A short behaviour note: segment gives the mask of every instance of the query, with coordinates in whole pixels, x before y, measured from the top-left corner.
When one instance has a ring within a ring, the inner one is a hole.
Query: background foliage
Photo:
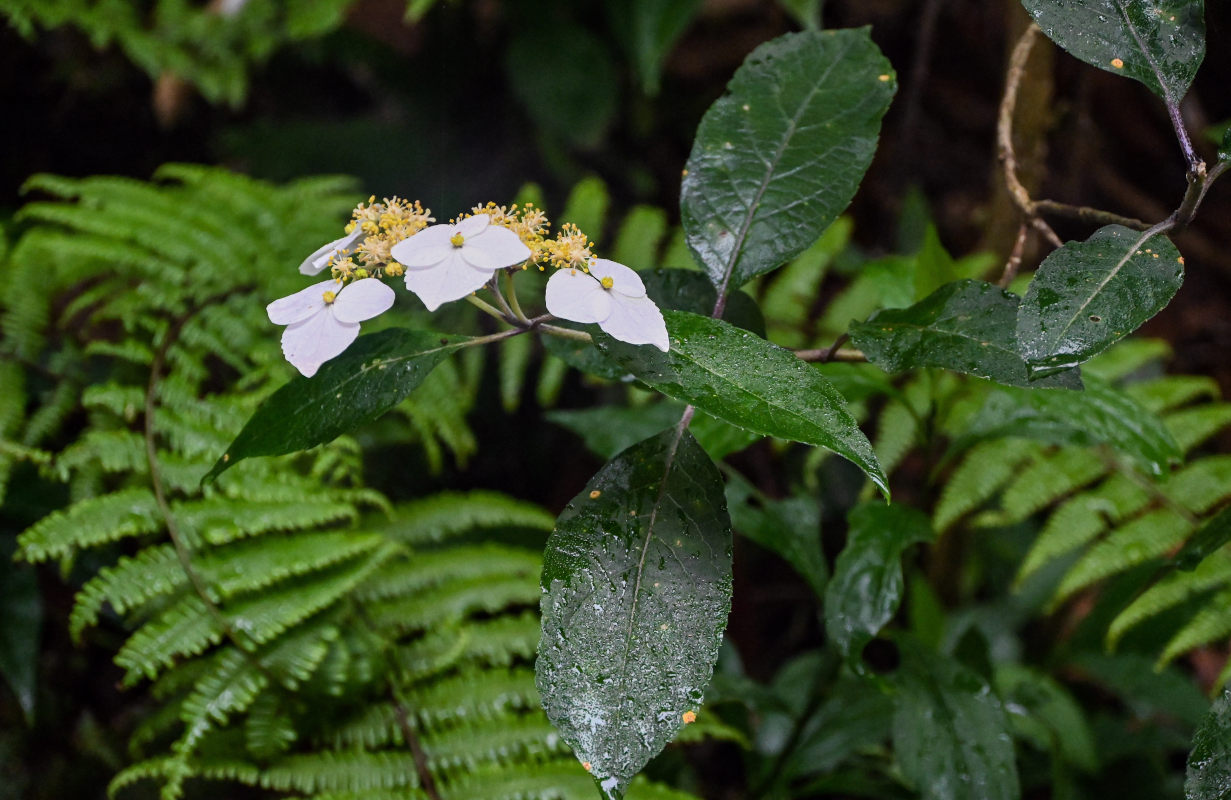
[[[6,95],[25,109],[25,122],[6,131],[0,382],[0,573],[3,785],[16,796],[96,796],[109,779],[127,795],[231,793],[415,798],[429,781],[442,796],[588,796],[591,783],[542,715],[531,675],[540,556],[555,515],[616,452],[676,423],[682,405],[569,368],[577,355],[519,338],[445,362],[393,414],[309,455],[245,461],[206,489],[197,480],[286,373],[260,307],[297,286],[290,265],[334,233],[348,206],[369,192],[419,195],[443,210],[523,192],[590,232],[615,260],[665,272],[650,288],[675,313],[710,313],[691,271],[698,232],[676,214],[680,176],[699,117],[754,45],[820,19],[820,3],[381,3],[214,5],[0,2],[5,31]],[[899,313],[956,280],[955,303],[1015,318],[995,281],[1017,225],[995,175],[992,135],[1005,55],[1025,17],[1017,4],[831,3],[823,7],[826,28],[867,24],[902,82],[857,202],[791,264],[752,283],[741,324],[791,348],[826,348],[857,319],[852,339],[877,365],[822,365],[871,439],[896,504],[876,502],[856,469],[821,450],[753,436],[701,415],[693,425],[700,446],[720,461],[735,533],[733,613],[704,709],[630,797],[1183,796],[1183,761],[1197,735],[1186,786],[1193,797],[1220,797],[1225,700],[1206,713],[1228,676],[1227,433],[1225,193],[1213,191],[1194,226],[1175,241],[1189,261],[1185,287],[1140,337],[1115,344],[1082,368],[1082,398],[1021,389],[1028,365],[1008,362],[982,382],[922,361],[878,362],[875,348]],[[1053,196],[1159,219],[1177,202],[1184,167],[1149,90],[1038,45],[1021,100],[1040,123],[1018,128],[1023,180]],[[1226,48],[1211,47],[1184,112],[1211,161],[1225,108]],[[216,161],[276,182],[331,171],[358,176],[273,183],[163,161]],[[484,331],[468,309],[451,309],[419,327]],[[1227,9],[1205,9],[1210,42],[1227,41]],[[1064,238],[1087,239],[1093,229],[1059,221]]]

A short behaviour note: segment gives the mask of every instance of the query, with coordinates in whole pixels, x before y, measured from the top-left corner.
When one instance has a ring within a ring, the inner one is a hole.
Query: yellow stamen
[[[613,287],[614,283],[613,279],[609,276],[605,276],[600,279],[601,286],[605,289],[610,289]]]
[[[336,293],[331,291],[327,291],[322,294],[325,304],[331,304],[335,301],[336,297]]]
[[[450,238],[450,242],[454,248],[458,248],[462,247],[464,243],[465,239],[463,235],[459,233],[457,233]]]

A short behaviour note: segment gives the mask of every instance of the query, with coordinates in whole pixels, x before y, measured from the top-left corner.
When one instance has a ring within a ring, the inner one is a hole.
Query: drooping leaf
[[[658,269],[640,273],[648,295],[660,308],[687,311],[709,317],[715,306],[718,292],[704,275],[696,271],[676,269]],[[765,337],[766,323],[763,315],[755,300],[743,291],[733,291],[728,294],[722,317],[726,322]]]
[[[756,433],[825,447],[856,463],[886,495],[887,482],[869,442],[847,410],[844,399],[817,370],[795,357],[792,353],[722,321],[680,311],[664,311],[671,348],[666,354],[653,347],[628,345],[601,334],[596,340],[600,349],[649,386],[665,394],[691,404],[713,416]]]
[[[324,364],[313,378],[296,377],[264,401],[204,479],[211,480],[239,461],[251,457],[291,453],[323,444],[380,416],[406,398],[441,360],[464,345],[468,338],[404,329],[389,329],[375,334],[362,336],[342,355]]]
[[[1030,390],[1006,387],[991,393],[963,436],[954,445],[956,449],[974,441],[1009,435],[1058,444],[1096,445],[1106,444],[1132,457],[1152,474],[1161,475],[1169,464],[1181,459],[1181,452],[1174,439],[1159,419],[1122,392],[1101,382],[1088,379],[1085,392],[1049,389]]]
[[[829,574],[820,545],[820,512],[816,502],[806,497],[791,497],[783,500],[765,501],[756,497],[755,487],[737,475],[728,476],[726,487],[727,506],[736,531],[782,557],[808,582],[819,598],[823,597]]]
[[[1178,104],[1188,89],[1205,55],[1205,29],[1202,0],[1023,0],[1023,5],[1047,36],[1074,56],[1087,63],[1113,73],[1125,75],[1144,84],[1170,104]]]
[[[1013,746],[1002,705],[983,679],[958,663],[904,642],[902,663],[895,678],[900,693],[894,723],[895,755],[904,776],[914,784],[924,800],[1018,800],[1020,791]]]
[[[1231,506],[1227,506],[1206,521],[1189,539],[1181,549],[1173,558],[1173,564],[1178,570],[1189,571],[1194,570],[1206,557],[1220,549],[1231,541]]]
[[[852,343],[864,352],[868,360],[891,373],[925,367],[938,367],[974,375],[1012,386],[1079,389],[1082,385],[1078,371],[1071,369],[1031,382],[1025,360],[1019,353],[1013,331],[1020,301],[1018,297],[994,285],[979,281],[965,280],[945,285],[921,301],[906,309],[889,309],[878,312],[864,322],[852,325],[850,332]]]
[[[553,411],[546,413],[547,419],[568,429],[580,436],[592,452],[605,459],[609,459],[630,446],[678,423],[685,408],[683,404],[668,400],[637,408],[609,406],[588,409]],[[696,439],[713,459],[718,460],[749,445],[759,437],[755,434],[713,418],[702,412],[694,416],[690,428]]]
[[[1183,259],[1169,240],[1160,234],[1150,237],[1122,226],[1110,225],[1097,230],[1086,242],[1069,242],[1046,258],[1034,276],[1018,311],[1016,331],[1019,346],[1035,378],[1072,367],[1095,356],[1129,334],[1167,305],[1183,281]]]
[[[685,715],[698,709],[715,662],[731,601],[731,532],[718,471],[688,431],[673,428],[624,451],[601,470],[562,513],[546,547],[542,577],[542,636],[536,668],[538,686],[548,715],[609,798],[620,798],[630,779],[685,725]]]
[[[1226,800],[1231,797],[1231,689],[1227,689],[1214,704],[1195,734],[1193,747],[1187,759],[1187,774],[1185,782],[1185,793],[1187,800]]]
[[[673,0],[667,3],[660,0],[607,0],[606,9],[611,22],[630,58],[640,80],[642,91],[651,96],[658,94],[662,66],[671,49],[695,16],[700,6],[700,0]]]
[[[857,665],[863,648],[897,612],[904,587],[901,559],[903,553],[911,544],[931,540],[933,536],[928,519],[918,510],[900,504],[886,505],[871,501],[853,509],[848,517],[849,531],[847,542],[835,563],[833,576],[826,591],[824,605],[826,631],[829,637],[848,660]]]
[[[12,544],[11,540],[0,543],[0,619],[4,620],[0,628],[0,677],[11,689],[28,722],[32,722],[34,715],[43,610],[42,599],[33,567],[28,564],[17,564],[12,561]]]
[[[726,95],[715,102],[701,121],[681,189],[681,214],[689,248],[719,291],[723,293],[779,266],[811,245],[852,199],[874,154],[881,121],[896,88],[894,71],[864,29],[787,34],[757,48],[734,75]]]

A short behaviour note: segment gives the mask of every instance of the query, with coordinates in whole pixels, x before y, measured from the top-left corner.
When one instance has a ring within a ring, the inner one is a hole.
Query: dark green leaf
[[[620,797],[629,780],[685,725],[683,714],[697,711],[715,662],[731,601],[731,535],[719,472],[688,431],[673,428],[625,451],[604,467],[564,511],[546,546],[542,576],[542,635],[535,672],[545,711],[609,798]]]
[[[895,676],[900,695],[894,722],[895,755],[904,776],[915,785],[924,800],[1018,800],[1020,792],[1013,747],[1001,703],[981,678],[961,665],[904,641],[902,665]]]
[[[545,335],[540,338],[546,351],[560,359],[573,368],[585,373],[609,380],[619,380],[628,374],[626,370],[601,352],[590,342],[558,336]],[[555,321],[555,325],[576,330],[584,330],[586,326],[566,321]]]
[[[1086,361],[1129,334],[1167,305],[1183,281],[1183,258],[1167,238],[1161,235],[1149,237],[1123,226],[1111,225],[1099,229],[1086,242],[1070,242],[1044,259],[1030,284],[1018,312],[1016,331],[1019,346],[1034,376],[1048,375]]]
[[[797,747],[784,768],[790,777],[830,772],[858,751],[879,746],[890,737],[894,709],[893,699],[872,681],[844,675],[834,684],[826,701],[804,727]]]
[[[634,408],[609,406],[588,409],[551,411],[546,414],[547,419],[566,428],[581,437],[590,451],[607,460],[636,443],[677,424],[681,419],[685,406],[681,403],[666,400],[649,405]],[[751,444],[760,436],[712,418],[702,412],[694,416],[690,430],[712,459],[718,460]]]
[[[931,540],[933,536],[927,517],[915,509],[899,504],[887,505],[871,501],[855,508],[848,515],[849,529],[847,543],[835,562],[833,577],[826,591],[824,605],[826,632],[847,660],[857,664],[863,648],[897,612],[904,587],[901,559],[903,552],[912,544]]]
[[[648,295],[660,308],[686,311],[709,317],[716,305],[717,291],[702,273],[690,270],[672,269],[658,269],[640,273]],[[764,338],[766,330],[765,320],[755,300],[743,291],[731,291],[728,296],[721,318],[733,325],[750,331]]]
[[[520,27],[506,51],[504,75],[508,76],[513,92],[536,122],[544,129],[579,147],[592,148],[600,143],[616,113],[619,99],[618,73],[604,42],[579,25],[570,25],[554,14],[536,15],[531,23]],[[583,226],[582,230],[594,236],[597,232]],[[585,69],[576,69],[578,64],[585,64]]]
[[[1107,444],[1134,458],[1152,474],[1161,475],[1170,463],[1180,460],[1181,453],[1173,438],[1158,418],[1125,394],[1103,383],[1088,379],[1086,390],[1082,392],[1048,389],[1031,390],[1004,388],[991,393],[960,441],[954,444],[959,449],[976,441],[999,436],[1017,436],[1057,444],[1097,445]]]
[[[723,293],[779,266],[811,245],[852,199],[875,152],[881,121],[896,88],[893,69],[870,38],[867,29],[788,34],[763,45],[749,55],[728,86],[728,93],[713,104],[701,122],[681,187],[681,214],[689,248],[715,285]]]
[[[1154,656],[1140,653],[1119,653],[1111,654],[1087,651],[1077,655],[1071,663],[1062,667],[1065,672],[1072,670],[1089,682],[1117,695],[1136,719],[1144,721],[1159,715],[1176,719],[1189,726],[1198,726],[1206,712],[1209,703],[1191,678],[1173,666],[1157,669]]]
[[[1018,297],[991,284],[970,280],[962,280],[942,287],[922,301],[906,309],[890,309],[876,313],[865,322],[853,325],[850,330],[852,342],[865,353],[869,361],[892,373],[924,367],[943,368],[987,378],[1003,384],[1026,387],[1081,388],[1080,374],[1073,368],[1030,383],[1026,361],[1018,352],[1013,332],[1019,305]]]
[[[798,24],[806,30],[812,31],[820,29],[820,20],[822,0],[779,0],[779,5],[789,12]]]
[[[1231,160],[1231,126],[1228,126],[1222,137],[1221,144],[1219,150],[1218,156],[1220,160]]]
[[[757,490],[741,477],[734,475],[728,477],[726,485],[726,502],[736,531],[782,557],[808,582],[819,598],[823,596],[828,578],[828,571],[821,548],[819,507],[814,500],[802,497],[793,497],[776,501],[765,500],[757,496]]]
[[[606,7],[613,28],[619,36],[635,68],[644,92],[652,96],[658,93],[662,64],[673,46],[695,16],[701,4],[699,0],[607,0]]]
[[[296,377],[264,401],[204,479],[211,480],[241,460],[252,457],[292,453],[326,443],[379,417],[407,397],[439,362],[466,343],[468,338],[404,329],[389,329],[375,334],[362,336],[342,355],[324,364],[313,378]]]
[[[1023,5],[1047,36],[1073,55],[1087,63],[1113,73],[1125,75],[1144,84],[1170,104],[1177,104],[1188,89],[1205,55],[1205,29],[1202,0],[1023,0]]]
[[[38,670],[38,658],[43,612],[42,600],[33,567],[28,564],[17,564],[12,561],[13,545],[10,539],[0,543],[0,621],[0,675],[13,691],[28,723],[33,721]]]
[[[1191,537],[1174,557],[1173,564],[1178,569],[1186,571],[1194,570],[1206,557],[1220,549],[1231,541],[1231,506],[1227,506],[1207,521]]]
[[[1015,663],[997,664],[994,679],[998,695],[1004,699],[1010,722],[1019,735],[1030,740],[1043,751],[1052,751],[1059,757],[1086,772],[1092,772],[1098,769],[1098,757],[1093,735],[1082,710],[1069,692],[1058,682],[1048,675]]]
[[[1231,690],[1227,690],[1214,704],[1195,735],[1193,748],[1187,760],[1187,776],[1185,782],[1185,793],[1187,800],[1226,800],[1231,797]]]
[[[600,348],[645,383],[664,394],[689,403],[717,418],[760,434],[826,447],[856,463],[887,495],[887,482],[868,441],[847,410],[844,399],[817,370],[795,357],[792,353],[722,321],[680,311],[664,311],[670,338],[670,351],[665,354],[653,347],[628,345],[601,334],[596,340]]]

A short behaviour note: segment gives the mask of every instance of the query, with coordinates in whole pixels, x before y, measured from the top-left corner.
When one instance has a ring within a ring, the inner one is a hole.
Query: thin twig
[[[1061,247],[1063,243],[1053,229],[1040,217],[1028,192],[1017,177],[1017,162],[1012,140],[1013,121],[1020,86],[1031,50],[1040,31],[1036,24],[1031,23],[1025,30],[1012,51],[1004,92],[999,111],[997,125],[998,156],[1002,165],[1006,186],[1013,201],[1030,225],[1056,247]]]
[[[998,283],[1000,288],[1007,288],[1015,278],[1021,266],[1024,251],[1024,247],[1029,230],[1028,226],[1024,221],[1020,226],[1013,249],[1005,265]]]
[[[1190,177],[1190,182],[1194,180],[1197,172],[1204,173],[1205,169],[1205,163],[1196,153],[1179,107],[1179,103],[1170,101],[1166,103],[1169,116],[1182,152],[1187,164]]]
[[[1118,214],[1100,209],[1083,206],[1076,206],[1045,199],[1032,202],[1032,206],[1036,212],[1049,213],[1096,225],[1116,224],[1137,230],[1147,230],[1152,224],[1139,219]]]

